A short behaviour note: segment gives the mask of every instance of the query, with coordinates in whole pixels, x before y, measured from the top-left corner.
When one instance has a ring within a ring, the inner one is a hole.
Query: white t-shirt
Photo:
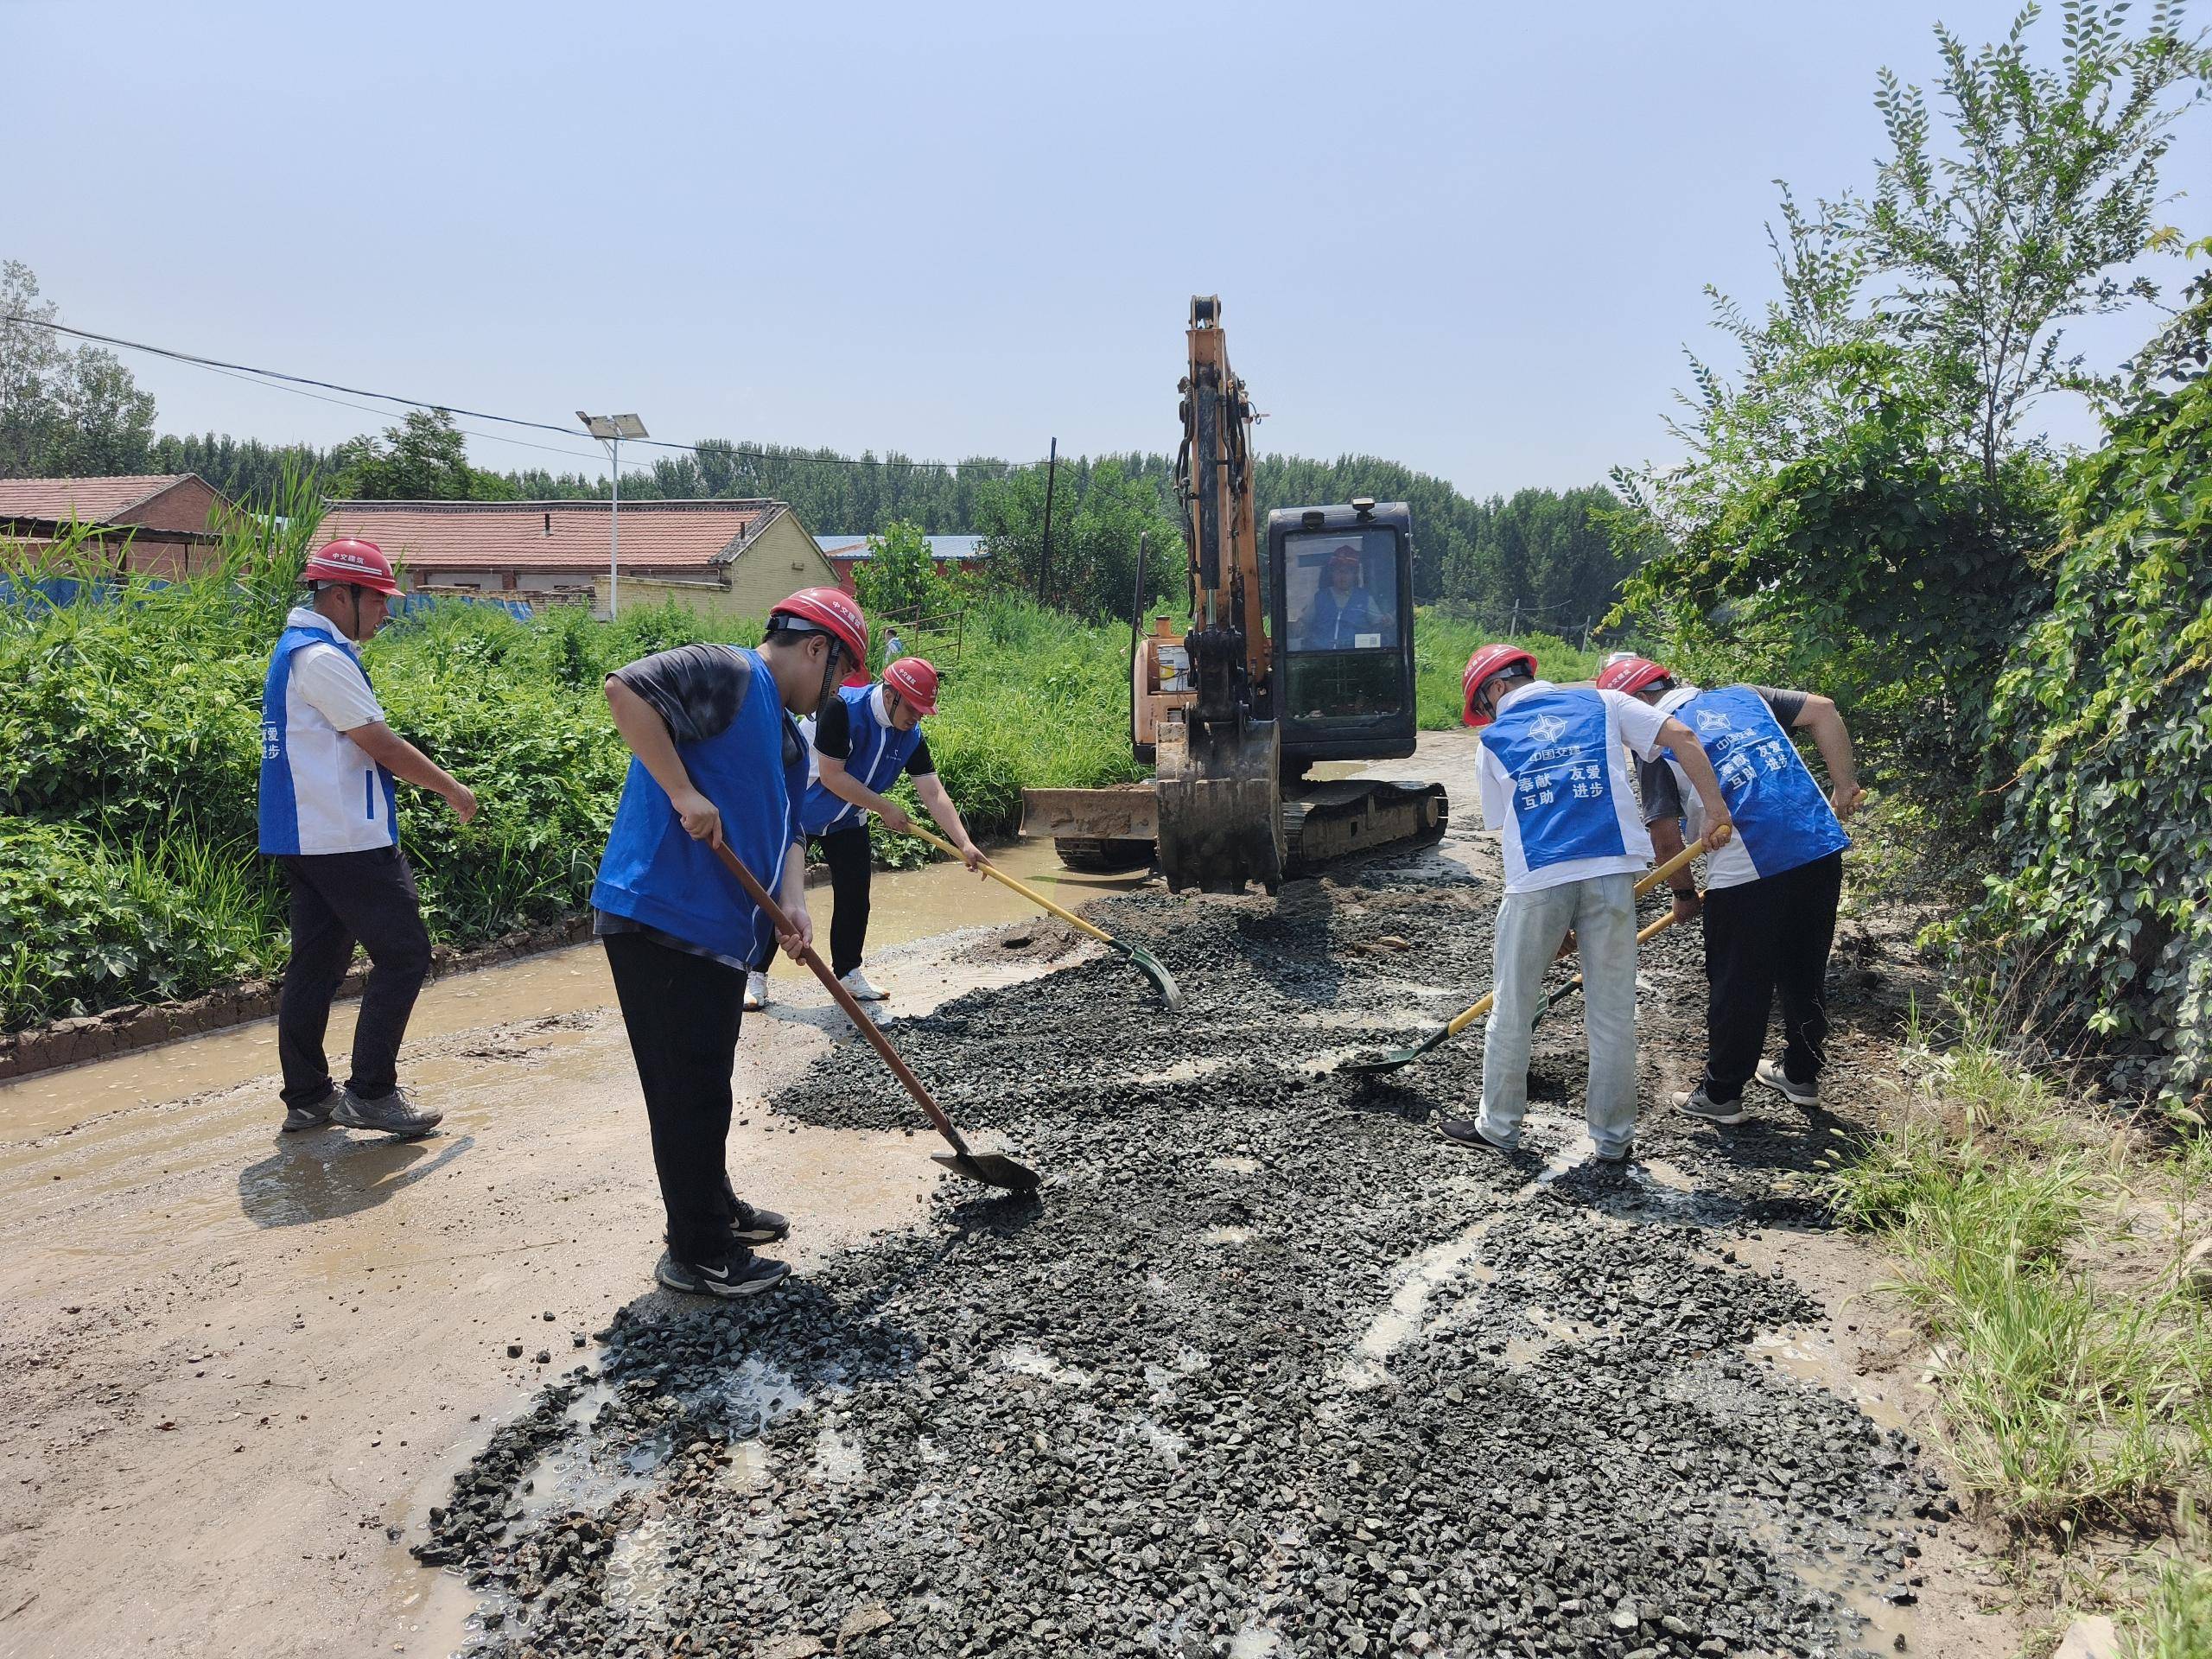
[[[306,645],[296,653],[292,664],[289,695],[302,698],[340,733],[385,720],[385,715],[360,669],[339,644]],[[335,642],[345,637],[334,623],[310,607],[296,607],[287,617],[287,627],[316,628],[330,633]]]
[[[1593,877],[1643,871],[1652,862],[1653,850],[1624,760],[1624,745],[1646,760],[1655,758],[1662,746],[1660,734],[1669,716],[1639,700],[1615,691],[1599,690],[1606,715],[1606,741],[1603,747],[1610,797],[1620,829],[1623,854],[1564,860],[1530,871],[1523,851],[1519,822],[1513,803],[1516,783],[1489,744],[1484,745],[1478,769],[1478,792],[1485,826],[1501,831],[1508,893],[1536,891]],[[1500,700],[1500,712],[1530,691],[1559,690],[1549,681],[1535,680],[1522,683]]]

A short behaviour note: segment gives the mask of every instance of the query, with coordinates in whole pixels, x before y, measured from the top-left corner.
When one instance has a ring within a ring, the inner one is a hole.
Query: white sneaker
[[[765,1008],[768,1002],[767,984],[765,971],[754,970],[748,972],[742,1002],[743,1011],[756,1012]]]
[[[887,1001],[889,993],[874,986],[866,976],[862,969],[857,967],[841,977],[840,982],[855,999],[863,1002]]]
[[[1794,1104],[1805,1108],[1817,1107],[1819,1102],[1817,1084],[1800,1085],[1789,1080],[1781,1062],[1763,1059],[1755,1069],[1755,1079],[1762,1084],[1781,1094]]]

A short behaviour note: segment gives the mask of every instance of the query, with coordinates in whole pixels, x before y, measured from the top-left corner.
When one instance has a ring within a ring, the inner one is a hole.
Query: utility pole
[[[1040,606],[1046,604],[1050,560],[1052,504],[1056,473],[1057,440],[1055,435],[1051,441],[1048,460],[1047,491],[1044,510],[1042,555],[1040,560],[1037,599]]]
[[[578,410],[577,416],[590,435],[602,442],[609,448],[613,490],[610,512],[610,563],[609,618],[619,613],[619,562],[620,442],[623,438],[640,439],[649,435],[640,419],[635,413],[606,416],[591,416]]]
[[[1509,627],[1508,634],[1509,638],[1517,638],[1519,632],[1519,620],[1521,607],[1521,602],[1517,597],[1514,603],[1511,621]]]

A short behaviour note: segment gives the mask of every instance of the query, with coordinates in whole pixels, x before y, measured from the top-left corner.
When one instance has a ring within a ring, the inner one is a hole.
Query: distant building
[[[321,526],[325,537],[353,536],[375,542],[399,569],[403,585],[411,592],[495,594],[534,603],[585,602],[603,613],[608,607],[610,504],[603,499],[526,502],[339,501],[332,504]],[[624,500],[619,514],[620,594],[623,601],[677,601],[717,613],[758,617],[798,587],[836,582],[838,574],[785,503],[762,499]]]
[[[924,537],[942,574],[965,574],[981,569],[988,560],[982,537],[975,535],[933,535]],[[827,560],[836,569],[838,583],[850,593],[855,588],[852,571],[869,556],[868,541],[866,536],[834,536],[825,534],[817,538]]]
[[[209,562],[224,520],[236,512],[235,505],[197,474],[49,479],[0,480],[0,538],[28,548],[45,547],[62,538],[72,524],[93,527],[86,542],[110,559],[111,571],[168,579],[196,572]]]

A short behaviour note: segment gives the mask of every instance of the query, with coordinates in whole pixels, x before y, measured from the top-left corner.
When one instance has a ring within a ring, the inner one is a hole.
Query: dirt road
[[[474,1600],[454,1579],[415,1564],[399,1541],[487,1433],[647,1285],[660,1223],[640,1104],[601,952],[588,945],[442,982],[424,993],[403,1066],[403,1081],[448,1109],[440,1136],[406,1145],[338,1131],[279,1136],[270,1022],[0,1087],[0,1655],[448,1653]],[[738,1190],[795,1213],[800,1264],[883,1228],[912,1226],[938,1171],[905,1133],[806,1128],[741,1106],[731,1167]],[[883,881],[874,954],[905,1009],[1049,968],[1056,931],[976,961],[941,930],[1024,914],[1003,890],[938,869]],[[748,1017],[736,1078],[741,1101],[759,1101],[829,1046],[842,1016],[785,965],[770,1017]],[[333,1032],[350,1032],[351,1005],[340,1006]]]
[[[446,1136],[409,1147],[272,1134],[265,1032],[245,1032],[73,1075],[58,1100],[0,1092],[5,1499],[0,1653],[444,1653],[471,1641],[507,1653],[1691,1653],[2010,1652],[2010,1629],[1979,1615],[1941,1486],[1907,1440],[1911,1379],[1884,1371],[1864,1262],[1778,1184],[1834,1143],[1841,1122],[1773,1108],[1726,1138],[1656,1107],[1696,1063],[1696,944],[1674,935],[1647,958],[1640,1164],[1611,1177],[1580,1160],[1579,1031],[1572,1009],[1540,1029],[1530,1154],[1490,1161],[1440,1150],[1427,1120],[1470,1099],[1479,1051],[1471,1041],[1382,1084],[1332,1076],[1334,1061],[1441,1019],[1485,982],[1495,860],[1465,812],[1444,848],[1287,888],[1281,901],[1118,900],[1116,924],[1146,932],[1193,995],[1188,1019],[1164,1027],[1126,969],[1081,950],[1044,961],[1050,930],[936,938],[883,958],[906,1010],[950,998],[900,1036],[955,1112],[1013,1139],[1049,1178],[1036,1204],[988,1203],[938,1180],[905,1109],[856,1043],[831,1044],[818,998],[747,1033],[738,1085],[757,1101],[732,1150],[737,1185],[794,1213],[804,1278],[763,1305],[702,1310],[639,1288],[658,1226],[634,1084],[597,957],[587,949],[448,983],[427,999],[412,1077],[453,1103]],[[1864,944],[1839,957],[1837,1097],[1883,1064],[1907,964]],[[1420,770],[1465,778],[1464,737],[1426,747]],[[408,1543],[467,1566],[477,1586],[410,1562]]]

